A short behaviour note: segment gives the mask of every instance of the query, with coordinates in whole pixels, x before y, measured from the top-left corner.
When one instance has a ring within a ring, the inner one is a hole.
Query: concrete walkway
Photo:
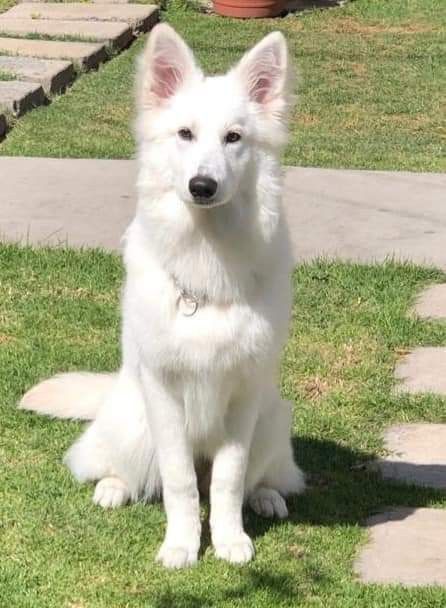
[[[446,269],[446,175],[296,168],[287,168],[284,206],[289,220],[295,260],[308,260],[320,255],[365,261],[380,260],[391,255],[421,263],[428,262]],[[121,236],[134,211],[135,199],[136,161],[0,158],[0,237],[5,240],[35,243],[99,246],[118,250]]]

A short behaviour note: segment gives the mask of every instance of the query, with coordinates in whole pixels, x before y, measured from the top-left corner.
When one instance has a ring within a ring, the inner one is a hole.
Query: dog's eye
[[[190,141],[193,139],[193,135],[191,130],[187,128],[183,128],[178,131],[178,133],[179,137],[184,140],[189,141]]]
[[[235,131],[230,131],[226,134],[225,139],[225,143],[234,143],[238,142],[241,138],[241,134]]]

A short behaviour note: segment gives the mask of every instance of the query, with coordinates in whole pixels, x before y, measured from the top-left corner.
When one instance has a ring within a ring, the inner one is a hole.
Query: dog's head
[[[235,67],[224,76],[205,77],[197,65],[192,52],[179,35],[165,23],[154,28],[141,61],[138,79],[138,137],[143,150],[142,159],[159,178],[165,191],[174,191],[184,203],[207,208],[221,205],[233,199],[259,150],[278,151],[286,140],[286,118],[289,99],[290,71],[286,43],[282,34],[278,32],[271,33],[247,53]]]

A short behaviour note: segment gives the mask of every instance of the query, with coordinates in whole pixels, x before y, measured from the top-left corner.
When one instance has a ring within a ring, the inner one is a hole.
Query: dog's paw
[[[214,542],[215,555],[219,558],[235,564],[240,564],[248,562],[253,558],[255,553],[253,544],[249,536],[246,533],[242,532],[241,533],[218,542]]]
[[[98,505],[104,508],[116,508],[126,504],[130,498],[130,493],[127,486],[123,481],[116,477],[107,477],[100,480],[96,485],[93,497],[93,502]]]
[[[156,558],[156,561],[160,563],[165,567],[171,569],[178,569],[192,566],[197,562],[198,556],[198,549],[195,545],[189,547],[185,545],[175,544],[171,544],[165,541],[161,546]]]
[[[250,506],[254,511],[254,512],[260,516],[269,518],[276,517],[282,519],[288,517],[288,511],[286,503],[283,497],[275,490],[271,488],[259,487],[251,494],[248,500]]]

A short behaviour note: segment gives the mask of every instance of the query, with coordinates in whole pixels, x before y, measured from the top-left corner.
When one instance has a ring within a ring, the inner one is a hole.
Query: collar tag
[[[187,317],[193,316],[197,312],[199,305],[198,299],[191,295],[187,293],[183,290],[180,294],[178,302],[178,307],[182,314]]]

